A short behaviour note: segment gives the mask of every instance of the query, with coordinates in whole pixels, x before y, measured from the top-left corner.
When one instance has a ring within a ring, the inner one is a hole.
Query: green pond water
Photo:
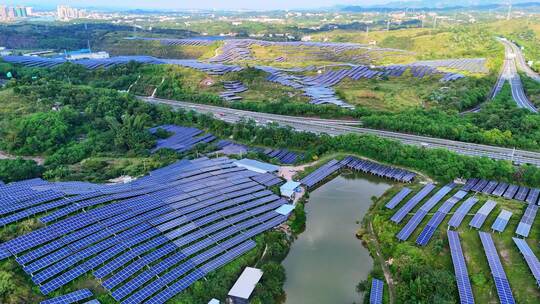
[[[373,261],[368,251],[354,235],[360,226],[360,222],[372,203],[371,196],[381,196],[391,185],[388,181],[369,176],[357,174],[350,174],[345,176],[341,175],[316,189],[311,194],[308,202],[305,207],[307,214],[306,230],[295,240],[287,257],[283,263],[286,270],[287,279],[284,288],[287,295],[286,304],[341,304],[362,303],[362,296],[355,291],[356,283],[366,279],[373,266]]]

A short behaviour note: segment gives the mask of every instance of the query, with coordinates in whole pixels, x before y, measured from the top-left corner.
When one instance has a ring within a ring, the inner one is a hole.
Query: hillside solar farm
[[[105,304],[128,303],[199,304],[323,304],[540,303],[540,115],[540,4],[529,1],[396,1],[325,1],[323,9],[318,1],[135,1],[119,0],[106,6],[102,1],[63,5],[44,0],[29,8],[21,1],[0,6],[0,304]]]

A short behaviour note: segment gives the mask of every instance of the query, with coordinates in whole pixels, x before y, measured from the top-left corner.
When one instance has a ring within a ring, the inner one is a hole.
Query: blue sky
[[[64,4],[79,7],[87,6],[117,8],[129,8],[134,9],[138,8],[147,9],[187,9],[191,8],[198,9],[255,9],[259,10],[270,9],[288,9],[329,7],[338,4],[352,4],[363,5],[384,3],[389,1],[381,0],[112,0],[33,0],[12,0],[4,1],[0,0],[0,3],[10,5],[18,4],[21,5],[33,5],[37,7],[44,6],[53,7],[59,4]]]

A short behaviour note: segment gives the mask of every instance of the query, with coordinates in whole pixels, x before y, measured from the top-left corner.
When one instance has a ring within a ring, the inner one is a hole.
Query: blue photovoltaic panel
[[[464,186],[462,188],[463,191],[469,191],[475,186],[478,181],[478,179],[474,178],[470,178],[472,179],[468,179]]]
[[[391,220],[396,223],[397,223],[401,222],[406,215],[424,198],[435,188],[435,184],[427,184],[415,195],[408,201],[392,216]]]
[[[491,200],[488,200],[478,211],[475,215],[471,221],[469,225],[474,228],[480,229],[489,214],[494,208],[496,206],[496,202]]]
[[[483,180],[478,181],[475,186],[471,188],[471,191],[475,192],[479,192],[483,189],[488,185],[489,181],[485,180],[481,179]]]
[[[515,185],[509,185],[505,192],[504,191],[503,197],[507,199],[513,199],[519,189],[519,186]]]
[[[377,279],[373,278],[370,293],[370,304],[381,304],[382,302],[383,296],[383,292],[384,284],[382,280]]]
[[[461,223],[470,210],[478,201],[478,199],[474,197],[470,197],[461,204],[453,215],[450,219],[448,225],[451,227],[458,228]]]
[[[524,186],[520,186],[515,196],[514,197],[515,200],[524,201],[525,201],[529,192],[529,188]]]
[[[494,191],[498,184],[498,182],[496,181],[489,181],[487,185],[480,191],[483,193],[490,194]]]
[[[454,231],[448,230],[447,233],[451,254],[452,260],[454,267],[457,285],[460,299],[460,303],[465,304],[474,304],[474,299],[465,260],[459,238],[459,234]]]
[[[507,189],[509,185],[506,183],[500,182],[498,185],[495,189],[491,194],[496,196],[500,197],[504,194]]]
[[[540,262],[529,246],[525,240],[517,238],[513,238],[513,240],[523,256],[531,271],[535,279],[538,286],[540,286]]]
[[[485,232],[479,232],[481,240],[490,268],[495,284],[500,301],[503,304],[511,304],[515,303],[515,302],[509,283],[499,257],[494,243],[490,234]]]
[[[441,206],[433,216],[424,228],[418,237],[416,241],[417,244],[423,246],[427,245],[427,244],[440,224],[444,219],[444,218],[449,212],[453,207],[453,206],[467,195],[467,192],[460,190],[446,201]]]
[[[398,239],[403,241],[408,239],[412,233],[416,228],[431,209],[447,194],[452,190],[455,185],[454,184],[450,184],[443,187],[438,191],[430,199],[426,201],[407,223],[397,235]],[[467,194],[463,190],[461,193]]]
[[[409,188],[405,187],[401,190],[401,191],[394,196],[386,205],[386,208],[392,209],[396,207],[411,191]]]
[[[83,289],[64,295],[51,299],[40,302],[40,304],[64,304],[75,303],[88,298],[92,297],[93,295],[91,291],[87,289]]]
[[[336,160],[333,159],[302,179],[300,182],[308,187],[312,187],[319,183],[326,178],[336,172],[342,168],[342,164]]]
[[[492,229],[499,232],[503,232],[512,214],[512,212],[503,209],[496,219],[492,225]]]
[[[538,206],[534,204],[529,204],[526,209],[520,221],[516,230],[516,234],[517,234],[524,237],[528,237],[533,223],[538,211]]]
[[[530,191],[526,199],[526,202],[530,204],[537,204],[539,195],[540,193],[540,189],[534,188],[532,189],[530,189]]]

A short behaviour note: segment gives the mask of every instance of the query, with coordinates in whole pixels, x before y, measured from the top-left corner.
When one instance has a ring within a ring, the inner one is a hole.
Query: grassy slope
[[[491,233],[494,239],[505,270],[509,279],[515,299],[519,303],[536,303],[540,297],[540,293],[536,287],[532,274],[511,238],[524,211],[526,206],[521,202],[493,197],[488,197],[498,202],[497,206],[491,213],[482,227],[482,231],[491,231],[490,227],[502,208],[513,212],[510,222],[503,233]],[[469,229],[468,224],[476,212],[488,198],[484,195],[478,195],[480,200],[471,210],[457,230],[460,234],[461,241],[474,294],[477,303],[497,303],[498,299],[492,276],[476,229]],[[380,198],[371,212],[370,217],[381,217],[382,221],[374,221],[374,228],[378,235],[385,231],[394,236],[390,238],[380,238],[383,247],[393,248],[398,242],[395,235],[412,216],[408,216],[398,225],[388,220],[404,203],[403,201],[395,210],[385,210],[384,204],[403,187],[399,185],[391,189]],[[453,268],[446,238],[446,228],[451,215],[460,205],[462,201],[452,208],[451,214],[447,216],[425,248],[419,247],[426,255],[431,257],[430,265],[450,270],[453,274]],[[422,221],[406,243],[416,247],[415,240],[427,223],[433,214],[456,190],[454,190],[433,208],[431,213]],[[540,251],[534,246],[538,241],[538,232],[533,228],[528,240],[535,253],[540,256]],[[437,244],[437,240],[444,240],[444,250],[438,254],[433,254],[434,248]],[[416,212],[426,200],[425,198],[412,212]],[[416,192],[422,185],[414,184],[412,188]],[[385,256],[386,261],[393,256]]]

